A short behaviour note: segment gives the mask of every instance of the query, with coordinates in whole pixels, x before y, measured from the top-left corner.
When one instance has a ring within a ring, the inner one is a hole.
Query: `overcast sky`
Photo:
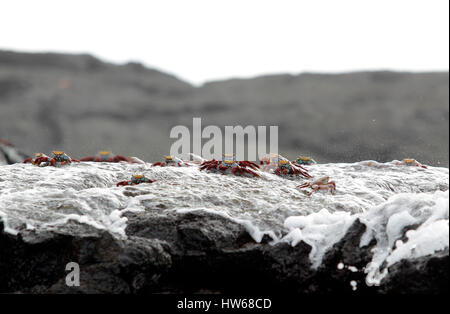
[[[268,73],[331,72],[384,69],[414,71],[449,70],[449,0],[328,0],[287,1],[239,0],[171,0],[151,1],[75,0],[71,1],[55,0],[0,0],[0,48],[25,51],[45,51],[79,53],[90,53],[105,60],[115,62],[139,61],[148,66],[174,74],[195,84],[200,84],[204,81],[234,77],[249,77]]]

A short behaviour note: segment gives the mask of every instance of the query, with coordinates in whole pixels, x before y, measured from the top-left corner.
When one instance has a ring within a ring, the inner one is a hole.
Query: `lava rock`
[[[54,231],[48,231],[43,233],[32,231],[22,231],[16,236],[4,232],[4,225],[0,220],[0,293],[10,292],[31,293],[138,293],[152,289],[155,284],[155,278],[170,268],[171,264],[171,258],[163,249],[159,241],[130,237],[124,241],[113,237],[109,232],[97,230],[96,234],[74,234],[70,235]],[[66,273],[65,266],[70,262],[75,262],[79,264],[80,270],[80,287],[70,287],[65,284]]]
[[[120,239],[107,232],[70,220],[62,230],[37,231],[23,229],[16,236],[5,232],[0,219],[0,293],[130,293],[137,294],[160,293],[202,293],[206,292],[242,294],[250,292],[258,294],[304,294],[343,293],[347,294],[438,293],[448,292],[448,251],[412,260],[403,260],[391,266],[380,286],[366,286],[364,268],[372,259],[371,249],[376,245],[375,239],[363,248],[359,246],[361,238],[366,230],[366,225],[356,219],[343,238],[332,246],[325,254],[321,265],[316,269],[312,267],[309,257],[312,247],[303,241],[294,246],[284,242],[256,243],[242,224],[220,215],[199,211],[182,213],[149,211],[123,214],[127,218],[126,239]],[[65,264],[76,261],[80,267],[80,287],[67,287]],[[358,288],[353,290],[350,281],[355,281]]]
[[[447,248],[445,251],[437,253],[432,256],[424,256],[419,258],[404,260],[396,263],[388,268],[389,275],[383,279],[380,285],[380,291],[383,293],[408,294],[444,294],[448,295],[449,289],[449,252]]]

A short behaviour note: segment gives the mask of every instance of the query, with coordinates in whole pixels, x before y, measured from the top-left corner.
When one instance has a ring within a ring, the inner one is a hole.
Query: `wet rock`
[[[154,275],[164,272],[171,266],[171,258],[163,249],[159,241],[131,237],[126,240],[118,240],[105,231],[99,231],[95,234],[76,234],[70,235],[52,231],[41,233],[23,231],[16,236],[4,232],[2,222],[0,222],[0,292],[53,293],[136,293],[146,290],[150,290],[155,283],[153,279]],[[65,284],[66,274],[65,267],[68,262],[75,262],[79,264],[80,270],[80,287],[70,287]],[[140,284],[136,284],[138,276]]]
[[[388,268],[389,274],[386,278],[382,280],[380,287],[380,291],[384,293],[407,294],[448,294],[449,290],[449,249],[430,256],[426,256],[414,259],[402,260]]]
[[[357,293],[371,293],[373,289],[365,285],[365,277],[364,268],[371,260],[373,255],[371,250],[376,243],[374,239],[368,246],[360,247],[360,241],[362,236],[366,230],[366,226],[358,218],[349,228],[343,238],[329,249],[324,256],[322,264],[318,269],[310,287],[311,292],[346,293],[355,293],[350,284],[351,281],[355,281],[359,288]]]
[[[63,230],[42,232],[23,230],[16,236],[4,232],[0,221],[0,292],[40,293],[196,293],[207,291],[218,293],[321,293],[377,294],[382,293],[440,293],[448,291],[448,251],[435,255],[412,260],[402,260],[389,268],[389,273],[380,286],[369,287],[365,283],[364,267],[370,262],[375,241],[364,247],[359,246],[361,237],[366,230],[366,226],[358,220],[353,223],[344,237],[327,251],[320,267],[314,270],[309,259],[312,247],[302,241],[294,247],[285,242],[271,243],[256,243],[242,225],[219,215],[199,211],[183,213],[152,211],[125,214],[128,220],[126,231],[127,239],[119,239],[107,233],[71,220]],[[67,287],[65,280],[66,276],[65,265],[70,262],[77,262],[80,266],[80,287]],[[352,289],[350,282],[356,283],[357,290]]]

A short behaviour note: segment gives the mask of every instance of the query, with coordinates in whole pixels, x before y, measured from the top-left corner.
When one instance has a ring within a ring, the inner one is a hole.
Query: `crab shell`
[[[329,181],[330,177],[328,176],[324,176],[326,177],[322,177],[312,182],[311,185],[317,184],[320,185],[325,185],[329,183]]]

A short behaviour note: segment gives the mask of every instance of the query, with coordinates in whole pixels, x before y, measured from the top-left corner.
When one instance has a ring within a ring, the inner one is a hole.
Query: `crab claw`
[[[45,162],[49,161],[48,160],[48,157],[39,157],[35,160],[35,164],[38,165],[40,165],[40,163]]]
[[[33,158],[29,157],[30,158],[26,158],[23,162],[24,163],[33,163]]]
[[[218,166],[219,170],[224,171],[226,171],[228,168],[225,166],[221,164]],[[233,166],[232,171],[233,175],[236,171],[236,169],[234,169],[238,167],[234,167]]]
[[[117,186],[122,186],[129,185],[129,181],[121,181],[117,183],[116,186],[119,187]]]

